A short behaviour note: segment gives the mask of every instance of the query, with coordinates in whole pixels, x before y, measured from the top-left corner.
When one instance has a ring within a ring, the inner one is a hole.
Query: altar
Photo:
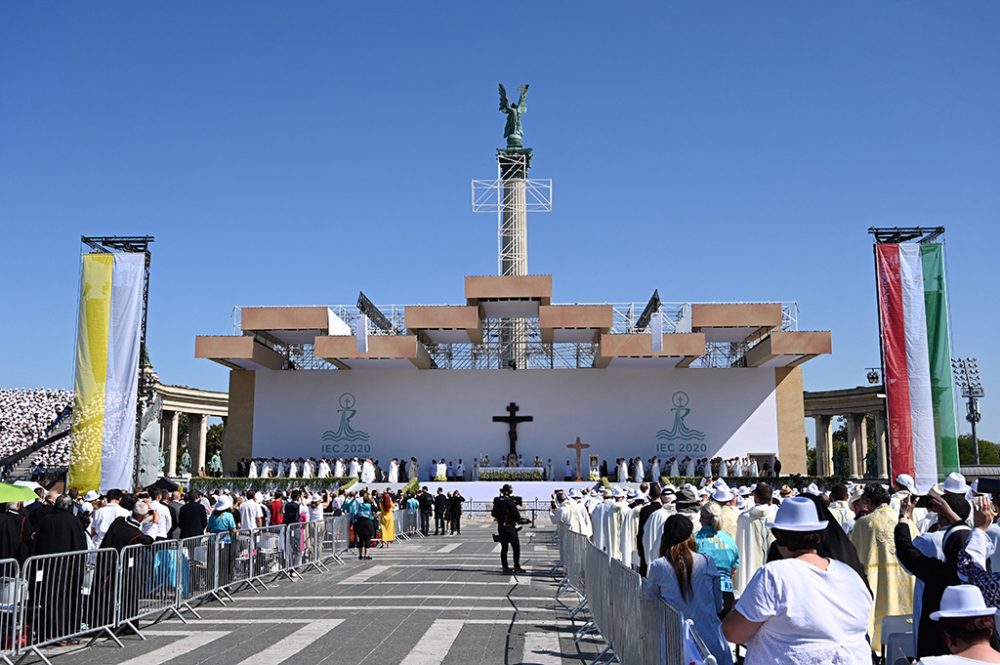
[[[499,467],[488,466],[484,467],[478,467],[478,480],[485,481],[541,481],[545,480],[545,467]]]

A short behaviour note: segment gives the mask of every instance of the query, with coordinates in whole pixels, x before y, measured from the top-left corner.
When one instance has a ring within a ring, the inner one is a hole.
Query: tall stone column
[[[197,476],[200,470],[206,467],[207,416],[200,414],[189,414],[189,449],[191,453],[193,469],[191,469],[192,476]]]
[[[177,455],[180,412],[174,411],[172,412],[164,412],[163,417],[165,428],[170,429],[165,439],[168,443],[168,447],[166,471],[168,477],[176,477],[177,473]],[[167,421],[167,416],[169,414],[169,421]]]
[[[527,211],[526,184],[527,172],[530,167],[530,153],[509,153],[499,149],[497,156],[502,183],[500,214],[500,244],[499,273],[503,276],[520,276],[528,274],[527,250]],[[517,318],[503,319],[500,327],[501,337],[501,369],[506,369],[511,360],[517,369],[527,369],[527,356],[528,320]]]
[[[848,414],[847,418],[848,436],[848,443],[852,478],[860,478],[864,476],[864,463],[867,452],[867,427],[864,414]]]
[[[874,414],[875,420],[875,443],[878,475],[881,477],[887,477],[888,473],[888,468],[886,456],[886,448],[887,426],[886,415],[884,411],[879,411]]]
[[[823,476],[828,476],[833,475],[833,446],[831,420],[830,416],[821,416],[814,416],[815,424],[815,439],[817,470],[817,474]]]

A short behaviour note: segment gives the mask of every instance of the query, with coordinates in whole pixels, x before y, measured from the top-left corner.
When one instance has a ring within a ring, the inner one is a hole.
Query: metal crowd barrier
[[[18,628],[19,611],[27,595],[18,561],[11,559],[0,560],[0,658],[8,665],[13,665],[8,655],[13,655],[19,647],[20,635]]]
[[[11,665],[12,661],[30,653],[51,665],[40,649],[48,645],[86,637],[92,642],[104,635],[123,647],[120,629],[125,629],[143,639],[139,621],[157,622],[170,614],[186,622],[182,610],[198,616],[195,606],[214,599],[224,604],[233,597],[229,594],[243,587],[262,588],[281,575],[293,580],[296,573],[311,569],[326,570],[326,561],[343,562],[340,555],[351,546],[348,516],[329,516],[318,522],[307,522],[204,535],[178,540],[157,541],[151,545],[130,545],[119,551],[108,549],[29,557],[20,567],[15,560],[0,560],[0,661]],[[400,532],[411,536],[419,531],[417,510],[398,511]]]
[[[682,613],[661,599],[650,602],[642,600],[642,578],[638,573],[615,559],[611,559],[581,534],[573,532],[565,525],[559,525],[559,545],[564,577],[559,589],[570,588],[580,596],[580,603],[569,611],[571,620],[583,619],[588,611],[589,616],[573,635],[576,642],[589,633],[599,633],[608,644],[594,660],[592,665],[607,659],[616,659],[623,665],[685,665],[685,642],[692,644],[706,663],[715,663],[690,621],[685,619]]]

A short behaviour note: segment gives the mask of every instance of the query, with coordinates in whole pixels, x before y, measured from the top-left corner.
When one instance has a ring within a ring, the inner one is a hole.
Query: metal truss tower
[[[497,149],[497,180],[472,180],[472,210],[477,213],[488,212],[497,214],[498,241],[497,270],[500,276],[528,276],[527,212],[550,212],[552,208],[552,179],[532,180],[527,177],[531,164],[531,149]],[[500,328],[500,367],[528,368],[529,325],[526,319],[503,319]]]

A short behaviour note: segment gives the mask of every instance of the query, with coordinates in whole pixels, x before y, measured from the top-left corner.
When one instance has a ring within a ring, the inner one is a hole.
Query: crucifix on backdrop
[[[581,458],[582,450],[590,447],[589,444],[582,443],[580,437],[576,437],[575,443],[569,444],[565,447],[572,449],[575,449],[576,453],[577,469],[577,474],[576,481],[582,481],[581,472]]]
[[[506,408],[509,415],[505,416],[493,416],[492,420],[495,422],[503,422],[509,424],[509,430],[508,434],[509,440],[509,457],[516,459],[517,451],[516,447],[517,437],[517,424],[524,422],[533,422],[533,416],[520,416],[516,415],[520,408],[512,401]]]

